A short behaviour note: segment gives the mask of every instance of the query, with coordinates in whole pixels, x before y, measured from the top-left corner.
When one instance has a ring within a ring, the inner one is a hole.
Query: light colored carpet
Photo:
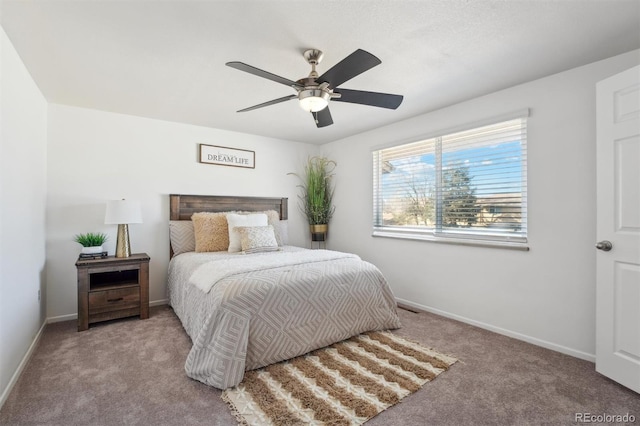
[[[134,318],[93,325],[88,331],[78,333],[75,320],[47,325],[39,344],[0,412],[0,425],[62,425],[177,425],[236,426],[237,422],[220,396],[221,391],[188,378],[183,368],[191,343],[171,307],[160,306],[151,308],[147,321]],[[574,425],[576,413],[634,414],[637,423],[640,418],[640,396],[597,373],[594,364],[436,315],[398,310],[403,327],[393,332],[460,359],[451,369],[367,422],[365,426],[482,425]]]
[[[246,373],[242,382],[236,387],[223,392],[222,399],[230,405],[233,413],[242,424],[256,426],[283,425],[360,425],[414,392],[449,368],[457,360],[388,332],[372,332],[360,335],[296,358]]]

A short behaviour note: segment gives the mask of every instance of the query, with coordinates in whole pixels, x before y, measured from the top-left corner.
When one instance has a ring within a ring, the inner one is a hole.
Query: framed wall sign
[[[203,144],[199,144],[199,163],[249,168],[255,168],[255,152],[253,151]]]

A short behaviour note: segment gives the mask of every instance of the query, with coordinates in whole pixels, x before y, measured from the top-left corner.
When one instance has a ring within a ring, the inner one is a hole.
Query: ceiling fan
[[[225,63],[230,67],[292,87],[297,93],[236,111],[245,112],[272,105],[297,98],[302,109],[311,113],[318,128],[332,125],[333,121],[328,107],[329,101],[336,101],[360,104],[391,109],[396,109],[402,102],[404,96],[392,94],[337,88],[343,83],[381,63],[377,57],[361,49],[355,51],[320,76],[316,71],[316,67],[320,62],[323,56],[323,52],[316,49],[308,49],[303,54],[304,58],[311,65],[312,69],[309,75],[296,81],[290,80],[254,67],[244,63],[236,61]]]

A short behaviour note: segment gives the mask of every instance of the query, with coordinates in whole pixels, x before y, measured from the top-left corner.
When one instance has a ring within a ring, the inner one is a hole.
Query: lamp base
[[[115,257],[120,258],[126,258],[131,256],[131,250],[129,238],[128,225],[126,224],[119,224],[118,227],[116,248]]]

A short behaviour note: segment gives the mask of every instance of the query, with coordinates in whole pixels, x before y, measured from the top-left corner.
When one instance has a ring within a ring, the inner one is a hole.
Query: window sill
[[[529,247],[526,242],[504,241],[499,241],[453,237],[445,237],[435,236],[431,234],[421,234],[404,232],[380,230],[373,230],[372,235],[374,237],[404,239],[449,244],[470,246],[506,249],[524,251],[529,251]]]

